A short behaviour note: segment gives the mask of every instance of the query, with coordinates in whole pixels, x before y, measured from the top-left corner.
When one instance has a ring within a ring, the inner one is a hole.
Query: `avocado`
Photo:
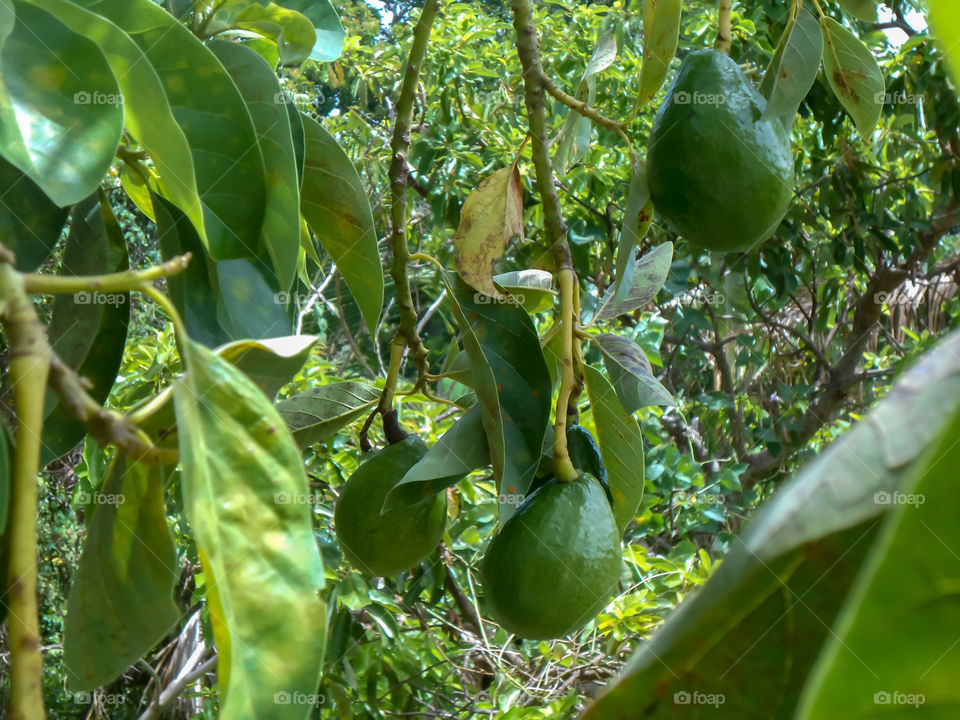
[[[657,114],[648,144],[647,167],[650,196],[659,214],[678,234],[699,247],[718,252],[747,252],[771,237],[787,212],[793,195],[794,175],[793,162],[787,130],[777,118],[761,119],[767,103],[733,59],[713,49],[694,51],[685,58]]]

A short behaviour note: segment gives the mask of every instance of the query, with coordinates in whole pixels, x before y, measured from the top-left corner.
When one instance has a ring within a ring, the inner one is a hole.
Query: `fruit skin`
[[[440,541],[445,525],[447,501],[445,493],[439,493],[425,502],[412,506],[393,509],[381,515],[380,511],[386,495],[408,470],[426,454],[428,448],[418,437],[411,435],[402,441],[370,454],[345,483],[336,506],[334,516],[335,530],[340,546],[351,565],[368,575],[391,576],[416,565],[432,552]]]
[[[551,639],[561,637],[579,629],[604,607],[619,579],[622,557],[619,532],[604,491],[595,477],[582,473],[576,481],[565,483],[550,480],[526,499],[489,544],[480,571],[486,605],[493,618],[508,631],[527,639]]]
[[[647,167],[650,195],[659,214],[685,239],[706,249],[721,252],[747,251],[771,237],[787,211],[793,195],[794,172],[788,134],[779,119],[759,120],[767,104],[732,58],[713,49],[691,52],[683,62],[656,117],[648,146]]]

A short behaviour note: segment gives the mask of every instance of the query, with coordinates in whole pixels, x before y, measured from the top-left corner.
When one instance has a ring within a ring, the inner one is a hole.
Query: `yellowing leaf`
[[[501,294],[494,285],[492,267],[492,262],[503,254],[507,240],[516,235],[523,237],[523,216],[522,191],[519,173],[515,164],[497,171],[485,179],[470,193],[464,204],[454,243],[455,259],[458,273],[472,288],[491,297],[500,298]]]

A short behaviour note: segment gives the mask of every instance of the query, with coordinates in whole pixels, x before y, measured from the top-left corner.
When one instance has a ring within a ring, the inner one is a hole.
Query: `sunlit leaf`
[[[799,6],[795,6],[789,29],[764,75],[761,92],[767,99],[767,105],[764,111],[763,119],[782,117],[792,118],[816,80],[823,52],[823,35],[819,22],[811,11]]]
[[[615,302],[615,287],[609,287],[600,302],[600,307],[594,319],[601,320],[613,318],[633,311],[649,302],[656,296],[669,274],[673,251],[672,243],[667,242],[654,247],[637,261],[632,272],[630,284],[625,299],[621,302]]]
[[[857,129],[862,137],[869,138],[879,120],[884,103],[885,87],[883,76],[875,57],[866,45],[838,22],[827,16],[820,19],[824,37],[823,58],[824,69],[828,80],[838,99],[854,120]]]
[[[679,40],[682,5],[681,0],[646,0],[643,19],[644,34],[643,57],[639,95],[639,103],[644,106],[654,98],[665,80],[669,65],[675,54]]]
[[[856,18],[866,22],[873,23],[877,22],[879,6],[879,0],[837,0],[844,12]]]
[[[272,39],[277,45],[279,59],[283,65],[299,65],[309,57],[316,40],[313,25],[309,19],[301,13],[273,2],[266,3],[250,2],[250,0],[230,0],[218,6],[207,25],[206,31],[212,35],[231,29],[245,30]]]
[[[956,85],[960,87],[960,6],[952,0],[927,0],[929,20],[935,34],[948,58]]]
[[[330,62],[337,59],[341,53],[345,34],[338,15],[329,0],[279,0],[278,4],[299,12],[306,16],[312,23],[315,29],[315,43],[310,54],[310,59],[320,62]]]

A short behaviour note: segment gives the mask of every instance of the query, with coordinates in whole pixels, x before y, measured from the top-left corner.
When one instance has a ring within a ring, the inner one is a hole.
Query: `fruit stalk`
[[[396,117],[391,143],[392,160],[389,175],[391,187],[391,242],[393,257],[390,272],[395,284],[398,307],[400,314],[400,323],[397,334],[411,351],[418,370],[417,387],[423,386],[428,370],[428,351],[422,342],[417,329],[417,316],[410,288],[407,266],[410,261],[406,229],[407,209],[408,155],[414,103],[421,69],[425,57],[431,29],[440,6],[440,0],[425,0],[414,34],[396,107]],[[388,387],[392,403],[393,390],[388,376]]]
[[[567,231],[555,185],[554,174],[549,154],[545,108],[545,86],[537,33],[530,0],[512,0],[513,22],[516,35],[516,47],[523,69],[523,81],[532,159],[535,170],[537,187],[544,209],[544,222],[547,244],[553,255],[554,274],[561,296],[561,316],[560,320],[562,337],[561,382],[555,417],[554,472],[560,481],[570,481],[578,477],[569,457],[565,433],[568,405],[576,380],[574,370],[574,343],[580,342],[574,335],[576,320],[574,313],[574,296],[577,280],[567,239]]]
[[[729,55],[732,45],[732,25],[731,21],[732,5],[732,0],[720,0],[719,8],[718,27],[718,33],[714,45],[714,49]]]
[[[45,716],[42,691],[43,663],[40,644],[37,598],[37,553],[36,520],[37,480],[44,409],[45,388],[49,371],[51,352],[39,320],[25,289],[23,277],[5,262],[0,267],[0,298],[3,304],[2,320],[7,334],[10,356],[8,375],[13,391],[17,420],[9,530],[8,606],[9,610],[8,641],[11,657],[11,706],[13,720],[43,720]]]

